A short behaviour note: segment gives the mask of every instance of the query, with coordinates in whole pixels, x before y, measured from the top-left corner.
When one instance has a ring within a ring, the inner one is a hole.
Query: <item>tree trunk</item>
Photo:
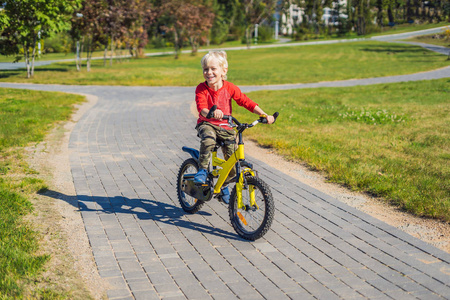
[[[189,39],[191,46],[192,50],[191,55],[194,56],[197,52],[198,51],[197,44],[196,39],[197,41],[196,37],[190,37]]]
[[[107,48],[108,44],[107,46],[108,43],[106,43],[104,50],[104,55],[103,66],[106,67],[107,53]]]
[[[32,49],[33,49],[32,51],[31,68],[31,77],[35,76],[34,75],[34,64],[35,60],[36,46],[37,37],[35,36],[33,40]]]
[[[175,55],[175,59],[178,59],[179,57],[179,50],[180,52],[179,45],[179,38],[178,33],[176,28],[175,27],[174,34],[174,41]]]
[[[411,0],[407,0],[406,3],[406,18],[407,22],[413,21],[412,20],[412,13],[411,4]]]
[[[84,36],[81,44],[80,51],[79,59],[80,69],[82,68],[82,58],[81,60],[82,53],[84,49],[84,45],[85,39]]]
[[[24,51],[24,57],[27,70],[27,78],[30,78],[31,76],[30,70],[29,55],[29,51],[28,47],[29,48],[27,44],[26,43],[23,45]]]
[[[250,49],[251,42],[250,31],[250,27],[249,25],[246,29],[246,38],[247,48]]]
[[[388,9],[387,13],[388,12],[389,25],[392,26],[393,26],[394,22],[394,17],[392,12],[392,8],[391,5],[389,5]]]
[[[91,68],[91,64],[92,50],[92,42],[90,39],[87,46],[87,63],[86,68],[87,66],[87,72],[90,72]]]
[[[81,66],[80,63],[80,43],[79,39],[76,43],[76,65],[77,71],[80,71]]]
[[[383,26],[383,0],[377,0],[377,10],[378,8],[377,15],[377,23],[380,28]]]
[[[110,58],[110,66],[112,66],[113,57],[114,49],[115,51],[114,46],[114,38],[112,34],[111,37],[111,42],[110,51],[111,49]]]
[[[358,17],[357,26],[358,29],[357,30],[358,35],[364,35],[365,33],[365,18],[363,17]]]

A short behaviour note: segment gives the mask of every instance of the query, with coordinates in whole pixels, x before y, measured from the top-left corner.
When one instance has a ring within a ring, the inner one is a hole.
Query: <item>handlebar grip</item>
[[[274,119],[274,123],[275,123],[278,116],[279,116],[279,112],[275,112],[273,115]]]
[[[267,118],[261,117],[260,120],[261,123],[266,124],[267,124]],[[274,124],[276,120],[279,114],[280,113],[276,112],[273,114],[274,120]]]
[[[207,119],[211,119],[212,118],[214,113],[217,108],[217,105],[213,105],[209,111],[206,117]]]

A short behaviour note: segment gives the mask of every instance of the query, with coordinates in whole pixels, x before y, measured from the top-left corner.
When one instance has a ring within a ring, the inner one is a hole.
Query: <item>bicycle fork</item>
[[[245,174],[249,173],[253,176],[255,176],[255,172],[251,169],[249,168],[245,168],[237,174],[239,174],[239,179],[236,185],[237,201],[237,205],[238,209],[242,209],[246,210],[253,209],[259,209],[258,205],[256,204],[254,187],[250,185],[250,186],[246,183]],[[244,190],[248,190],[249,194],[249,204],[247,207],[243,202],[243,198],[242,194]]]

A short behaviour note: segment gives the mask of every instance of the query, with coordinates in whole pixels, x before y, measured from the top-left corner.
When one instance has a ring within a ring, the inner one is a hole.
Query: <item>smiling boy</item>
[[[237,104],[244,107],[251,112],[265,117],[270,125],[274,122],[273,116],[266,115],[262,109],[253,101],[249,98],[236,86],[230,82],[226,81],[228,69],[227,54],[223,51],[210,51],[201,60],[205,81],[197,86],[196,91],[196,103],[199,114],[196,129],[201,140],[200,145],[199,170],[193,179],[197,183],[205,183],[207,175],[207,170],[216,141],[224,141],[225,145],[222,149],[225,159],[228,159],[235,150],[235,131],[229,127],[227,120],[222,119],[224,115],[232,115],[232,106],[231,99],[235,100]],[[235,177],[235,170],[232,170],[221,191],[221,198],[225,203],[229,202],[230,194],[227,185],[231,178]],[[217,109],[214,112],[213,118],[209,119],[205,118],[213,105],[217,105]]]

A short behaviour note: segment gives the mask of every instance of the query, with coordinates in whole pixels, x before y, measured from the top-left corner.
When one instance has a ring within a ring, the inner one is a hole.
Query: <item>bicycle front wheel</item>
[[[233,189],[230,200],[229,207],[229,215],[231,223],[238,235],[247,240],[255,240],[260,238],[265,235],[270,228],[274,217],[275,208],[273,198],[270,189],[266,183],[257,177],[250,176],[246,178],[248,186],[248,188],[242,191],[242,196],[244,207],[238,209],[236,185]],[[250,205],[250,196],[252,189],[254,193],[256,205]]]

